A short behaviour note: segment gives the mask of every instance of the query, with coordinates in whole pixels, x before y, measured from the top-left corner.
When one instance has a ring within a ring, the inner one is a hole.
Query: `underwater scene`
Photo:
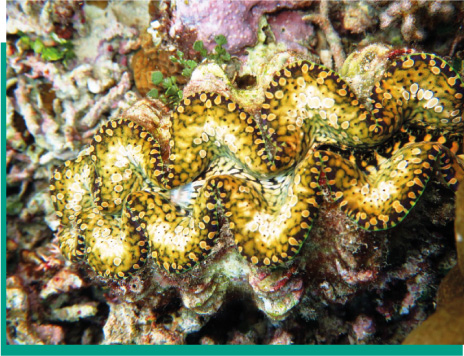
[[[464,102],[464,2],[443,0],[278,1],[232,0],[121,1],[19,0],[6,2],[6,260],[6,338],[9,345],[184,345],[347,345],[464,344]]]

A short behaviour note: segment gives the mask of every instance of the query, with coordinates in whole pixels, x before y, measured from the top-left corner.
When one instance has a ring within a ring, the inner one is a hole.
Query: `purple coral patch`
[[[214,39],[215,35],[224,34],[229,42],[225,46],[229,53],[236,54],[243,52],[244,48],[248,46],[253,46],[257,40],[258,23],[261,16],[266,13],[271,13],[286,8],[299,8],[310,5],[310,1],[217,1],[210,0],[206,1],[192,0],[187,3],[182,1],[176,3],[177,7],[174,16],[173,24],[170,29],[170,36],[175,37],[185,31],[195,29],[199,40],[203,41],[206,48],[211,51],[216,45]]]
[[[303,13],[299,11],[283,11],[268,18],[268,22],[273,32],[277,42],[282,42],[286,44],[288,49],[293,50],[302,51],[306,50],[307,45],[314,41],[314,27],[309,23],[303,20]]]

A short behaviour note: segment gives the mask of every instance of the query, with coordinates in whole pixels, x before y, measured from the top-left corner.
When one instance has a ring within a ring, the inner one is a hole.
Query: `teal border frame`
[[[93,355],[123,355],[127,354],[138,355],[321,355],[425,355],[462,355],[462,346],[438,345],[425,346],[421,345],[350,345],[265,345],[261,346],[257,345],[165,345],[158,346],[152,345],[114,345],[74,346],[70,345],[56,346],[33,346],[11,345],[1,351],[3,355],[79,355],[84,354],[88,356]]]
[[[202,355],[325,355],[439,355],[462,356],[464,347],[460,345],[288,345],[196,345],[56,345],[6,345],[6,278],[7,274],[6,251],[7,229],[6,222],[6,70],[7,66],[6,55],[6,43],[1,43],[2,78],[1,83],[1,139],[2,163],[1,183],[2,191],[1,195],[2,243],[2,275],[1,282],[2,298],[1,355],[100,355],[104,354],[111,355]]]

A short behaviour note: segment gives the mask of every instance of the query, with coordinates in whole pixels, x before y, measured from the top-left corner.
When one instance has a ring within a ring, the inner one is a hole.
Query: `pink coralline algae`
[[[258,24],[262,15],[266,13],[271,13],[286,8],[301,8],[309,5],[311,1],[218,1],[209,0],[207,1],[194,0],[189,2],[180,1],[176,3],[176,10],[174,14],[173,26],[170,29],[170,36],[175,37],[187,30],[197,30],[197,39],[202,41],[208,50],[214,49],[215,45],[214,37],[219,34],[226,35],[228,42],[225,47],[229,53],[234,54],[242,52],[245,47],[254,45],[257,41]],[[303,27],[307,28],[308,26],[302,23]]]
[[[305,51],[306,47],[310,47],[316,40],[313,26],[303,20],[303,13],[299,11],[283,11],[269,18],[268,22],[277,42],[285,43],[290,50]]]

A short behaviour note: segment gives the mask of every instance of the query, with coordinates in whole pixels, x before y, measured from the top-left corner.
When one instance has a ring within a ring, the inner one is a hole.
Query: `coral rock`
[[[48,298],[51,295],[59,293],[66,293],[74,289],[78,289],[83,287],[84,283],[79,275],[65,268],[61,270],[49,280],[45,286],[40,293],[40,297],[44,299]]]
[[[152,322],[155,318],[150,310],[140,310],[135,303],[122,303],[118,304],[110,303],[110,313],[106,323],[103,329],[105,336],[105,344],[155,344],[159,345],[166,344],[181,344],[183,340],[179,333],[167,329],[162,326],[158,326]]]

